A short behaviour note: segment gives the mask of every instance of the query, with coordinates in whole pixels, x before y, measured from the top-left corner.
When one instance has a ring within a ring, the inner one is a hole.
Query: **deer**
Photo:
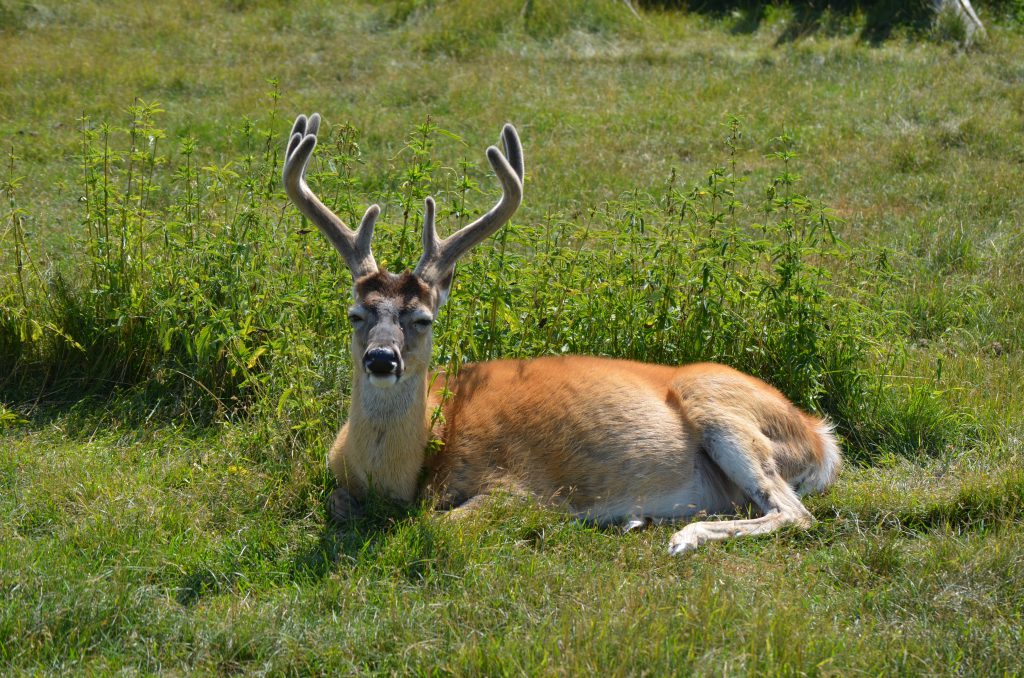
[[[503,150],[490,145],[485,153],[503,191],[498,202],[482,216],[441,240],[435,227],[435,201],[425,198],[421,256],[414,270],[395,274],[377,266],[370,243],[380,207],[371,204],[354,232],[311,191],[305,178],[322,118],[317,114],[296,117],[287,145],[282,176],[287,196],[341,254],[351,273],[353,303],[347,315],[351,325],[352,385],[348,417],[328,452],[327,463],[337,483],[327,502],[328,519],[340,524],[361,514],[371,494],[408,504],[423,498],[456,515],[478,507],[504,490],[546,501],[582,520],[628,530],[653,524],[689,522],[669,538],[669,554],[690,553],[706,542],[773,532],[785,526],[808,528],[815,521],[800,497],[825,491],[836,480],[843,458],[831,422],[800,409],[770,384],[727,366],[708,362],[673,366],[577,355],[542,356],[524,360],[502,359],[460,365],[457,370],[431,370],[433,322],[450,295],[457,260],[508,223],[523,199],[524,155],[516,128],[506,123],[500,134]]]

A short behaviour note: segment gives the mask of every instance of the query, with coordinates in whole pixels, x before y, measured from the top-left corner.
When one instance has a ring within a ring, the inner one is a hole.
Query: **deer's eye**
[[[421,329],[425,329],[429,328],[432,324],[432,319],[425,317],[421,317],[416,319],[412,322],[417,328]]]

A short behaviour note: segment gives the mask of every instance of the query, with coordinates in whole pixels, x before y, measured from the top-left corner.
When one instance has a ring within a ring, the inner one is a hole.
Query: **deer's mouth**
[[[386,388],[393,386],[398,383],[401,375],[399,373],[379,374],[368,371],[369,383],[377,387]]]

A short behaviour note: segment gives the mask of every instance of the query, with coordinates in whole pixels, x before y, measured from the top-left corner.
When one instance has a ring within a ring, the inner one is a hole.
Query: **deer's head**
[[[352,348],[357,370],[362,369],[372,385],[384,387],[396,384],[408,373],[424,373],[429,365],[432,347],[432,325],[435,314],[447,299],[458,259],[505,224],[521,203],[524,168],[522,149],[515,128],[506,123],[501,134],[505,154],[493,145],[487,149],[487,156],[502,186],[503,195],[494,207],[477,220],[442,240],[438,237],[434,223],[435,207],[433,199],[428,197],[425,202],[423,233],[423,253],[414,271],[395,274],[378,268],[371,251],[373,228],[381,209],[375,204],[367,209],[357,230],[353,231],[314,195],[305,180],[306,169],[317,141],[320,116],[315,113],[308,118],[301,114],[295,121],[286,150],[283,178],[287,194],[303,214],[309,218],[342,255],[352,273],[354,303],[348,312],[353,328]]]

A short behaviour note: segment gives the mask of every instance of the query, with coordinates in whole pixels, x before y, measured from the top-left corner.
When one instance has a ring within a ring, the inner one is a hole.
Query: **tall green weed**
[[[79,221],[66,227],[77,258],[40,270],[26,244],[13,157],[3,191],[9,207],[2,236],[7,257],[0,297],[0,360],[8,369],[0,384],[9,402],[46,396],[70,399],[128,389],[172,414],[200,423],[233,416],[254,416],[290,443],[317,440],[338,424],[349,379],[347,304],[350,282],[341,260],[286,201],[278,181],[285,122],[271,109],[263,121],[244,120],[233,133],[238,155],[227,162],[210,160],[188,135],[169,143],[158,125],[159,105],[136,102],[123,126],[81,120]],[[574,210],[553,209],[533,223],[515,221],[460,264],[451,299],[438,322],[436,360],[443,365],[501,357],[583,353],[675,364],[705,360],[724,362],[768,380],[800,405],[832,416],[856,456],[939,450],[966,431],[964,418],[948,405],[934,384],[901,380],[900,318],[877,302],[893,279],[884,252],[849,247],[838,236],[841,225],[826,206],[801,194],[792,138],[774,139],[765,154],[777,170],[761,190],[750,188],[735,161],[743,130],[735,119],[727,127],[724,163],[690,185],[673,175],[656,193],[634,189],[611,201]],[[424,195],[438,196],[440,229],[452,231],[483,210],[494,197],[491,177],[476,163],[445,168],[436,158],[436,143],[460,140],[428,120],[413,129],[394,165],[372,177],[374,198],[385,206],[374,245],[378,261],[395,271],[411,267],[418,256],[420,212]],[[365,188],[357,129],[336,124],[324,132],[309,179],[319,195],[349,222],[362,213]]]

